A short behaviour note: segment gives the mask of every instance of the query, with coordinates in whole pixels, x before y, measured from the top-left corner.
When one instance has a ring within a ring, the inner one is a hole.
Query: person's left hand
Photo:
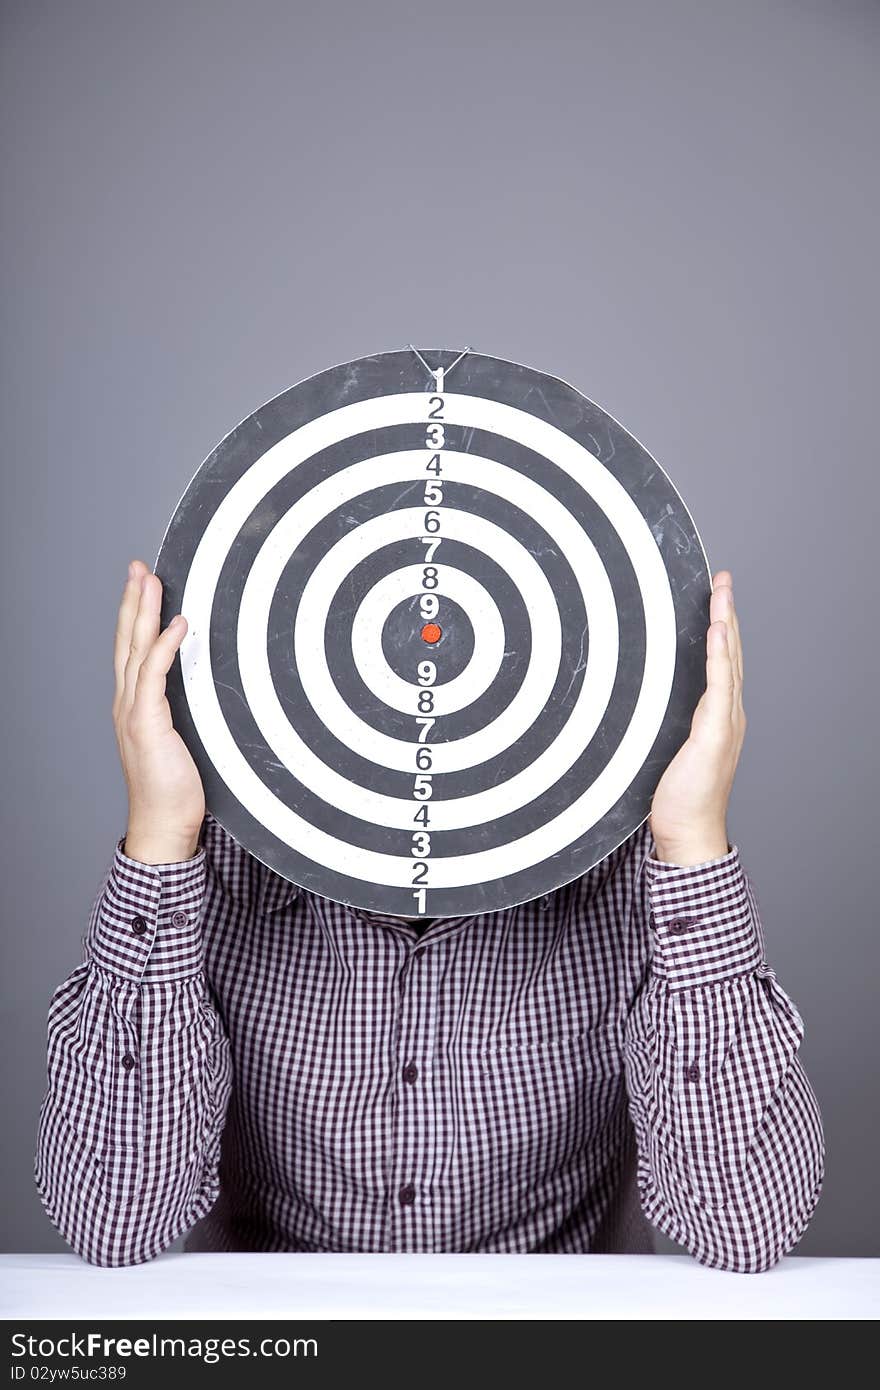
[[[743,676],[742,650],[730,571],[720,570],[713,577],[706,661],[707,686],[693,714],[690,735],[664,772],[653,797],[649,820],[655,844],[654,858],[677,864],[692,865],[726,854],[729,849],[726,824],[728,802],[747,724],[742,700]]]

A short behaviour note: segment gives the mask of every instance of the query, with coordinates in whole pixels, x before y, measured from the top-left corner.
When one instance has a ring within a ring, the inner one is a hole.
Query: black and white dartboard
[[[339,902],[401,916],[450,917],[513,906],[566,884],[605,857],[645,821],[660,776],[684,740],[704,687],[711,574],[694,521],[666,473],[641,444],[601,408],[558,377],[482,353],[407,348],[352,360],[308,378],[261,406],[222,440],[193,477],[169,524],[154,569],[164,585],[162,626],[181,611],[189,626],[166,686],[174,720],[202,775],[209,811],[242,846],[283,877]]]

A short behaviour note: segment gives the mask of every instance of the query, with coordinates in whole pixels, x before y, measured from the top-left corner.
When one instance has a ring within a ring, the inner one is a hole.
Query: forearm
[[[763,934],[754,894],[734,850],[687,875],[674,868],[649,871],[653,955],[649,975],[628,1024],[627,1078],[640,1152],[640,1189],[646,1214],[664,1232],[687,1247],[703,1263],[731,1270],[754,1271],[768,1268],[793,1247],[805,1230],[821,1190],[825,1147],[818,1105],[797,1054],[803,1035],[803,1021],[763,957]]]
[[[56,990],[48,1013],[47,1088],[40,1114],[35,1170],[36,1184],[47,1214],[74,1250],[91,1263],[106,1265],[134,1264],[153,1257],[209,1210],[217,1198],[219,1146],[231,1082],[229,1045],[208,997],[203,969],[199,912],[204,874],[202,862],[162,870],[133,866],[120,850],[94,904],[84,942],[84,960]]]
[[[818,1105],[792,1041],[786,1041],[785,996],[764,977],[756,976],[752,981],[705,987],[687,1000],[673,997],[664,985],[650,991],[630,1024],[631,1060],[629,1065],[631,1104],[640,1150],[639,1181],[643,1205],[649,1220],[705,1264],[738,1272],[756,1272],[770,1267],[795,1246],[806,1229],[820,1193],[824,1168],[824,1145]]]

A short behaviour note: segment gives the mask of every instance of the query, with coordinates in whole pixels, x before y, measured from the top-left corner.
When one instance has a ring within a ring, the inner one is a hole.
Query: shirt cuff
[[[738,846],[732,845],[724,855],[688,867],[646,857],[645,863],[650,901],[650,924],[654,947],[652,967],[654,977],[664,979],[672,990],[688,989],[752,973],[763,960],[764,948],[762,929],[750,882],[741,864]]]
[[[123,851],[124,835],[117,842],[113,858],[97,908],[89,943],[93,962],[117,976],[136,983],[179,980],[197,974],[204,966],[201,914],[206,880],[206,851],[202,844],[192,858],[181,862],[150,865],[129,858]]]

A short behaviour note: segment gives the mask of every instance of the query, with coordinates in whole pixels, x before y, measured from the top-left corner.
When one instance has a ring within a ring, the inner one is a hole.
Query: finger
[[[731,640],[732,660],[733,658],[737,702],[742,706],[743,673],[743,658],[741,634],[735,599],[731,588],[728,610],[723,619],[728,625]]]
[[[147,714],[155,712],[165,698],[167,673],[170,668],[187,629],[186,620],[178,613],[155,640],[138,668],[136,691],[137,705]]]
[[[738,615],[735,603],[735,599],[731,596],[729,615],[724,621],[730,621],[733,644],[733,654],[736,678],[737,694],[738,700],[742,701],[743,675],[743,660],[742,643]]]
[[[142,561],[130,561],[129,572],[124,588],[118,612],[114,643],[114,672],[115,682],[114,711],[123,696],[125,677],[125,668],[130,652],[133,626],[140,599],[140,582],[147,568]]]
[[[710,602],[710,621],[722,621],[726,624],[728,643],[733,670],[735,702],[741,706],[742,698],[742,682],[743,676],[741,643],[738,621],[732,587],[732,579],[729,571],[720,571],[714,577],[712,598]]]
[[[706,690],[700,702],[703,715],[712,723],[728,732],[734,701],[734,675],[726,629],[724,621],[713,621],[707,632]]]
[[[130,649],[125,663],[122,707],[130,710],[135,696],[139,668],[159,634],[162,591],[161,581],[148,570],[142,577],[138,604],[131,630]]]

